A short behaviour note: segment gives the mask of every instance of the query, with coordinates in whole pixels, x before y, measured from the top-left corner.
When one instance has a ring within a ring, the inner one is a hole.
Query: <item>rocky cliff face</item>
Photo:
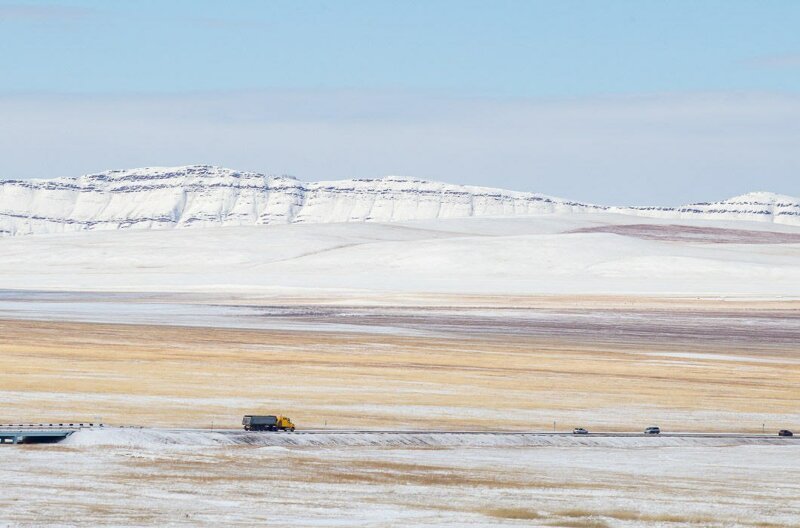
[[[208,166],[189,166],[174,168],[147,168],[106,172],[78,177],[47,180],[0,180],[0,236],[64,232],[98,229],[148,229],[203,226],[380,221],[384,222],[476,216],[500,216],[584,212],[607,212],[654,217],[752,220],[800,225],[800,199],[766,193],[752,193],[721,202],[695,204],[678,208],[640,207],[610,207],[579,203],[543,195],[472,186],[464,186],[397,177],[304,183],[290,177],[275,177]]]

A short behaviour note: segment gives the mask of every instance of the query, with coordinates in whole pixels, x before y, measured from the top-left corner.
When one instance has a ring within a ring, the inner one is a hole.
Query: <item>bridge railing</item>
[[[106,425],[102,423],[90,423],[68,422],[58,423],[55,422],[51,423],[12,423],[4,424],[0,423],[0,430],[5,429],[19,428],[26,429],[48,429],[52,428],[57,429],[71,428],[72,429],[89,428],[106,427]]]

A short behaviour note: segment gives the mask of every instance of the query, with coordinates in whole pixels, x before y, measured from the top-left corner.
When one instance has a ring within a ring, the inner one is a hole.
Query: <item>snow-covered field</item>
[[[348,427],[410,428],[431,421],[445,428],[513,428],[585,426],[624,429],[657,423],[663,427],[730,431],[796,428],[800,281],[800,228],[787,223],[642,217],[594,211],[507,217],[442,218],[396,222],[308,223],[146,230],[103,230],[0,238],[0,337],[0,398],[8,420],[81,419],[164,426],[234,425],[244,412],[286,410],[305,427],[323,427],[328,421]],[[787,442],[755,445],[734,441],[668,439],[483,439],[366,435],[357,438],[282,436],[278,442],[236,441],[221,433],[173,434],[151,429],[81,432],[62,445],[0,447],[0,525],[203,526],[268,524],[302,526],[779,526],[800,524],[800,446]]]
[[[181,440],[132,429],[116,435],[112,432],[78,433],[69,444],[56,446],[27,446],[0,449],[0,477],[5,484],[0,503],[0,522],[12,526],[71,525],[112,526],[244,526],[263,525],[320,526],[562,526],[672,526],[788,526],[800,523],[800,484],[795,477],[800,468],[800,445],[722,445],[699,440],[677,445],[645,439],[574,444],[570,438],[537,447],[511,447],[501,444],[478,447],[410,448],[402,445],[289,447],[270,445],[231,445],[214,441],[214,433],[199,433]]]
[[[307,224],[229,227],[177,230],[95,232],[0,238],[0,288],[37,290],[186,292],[259,293],[269,296],[303,295],[316,298],[343,295],[356,298],[362,293],[539,294],[632,294],[769,297],[797,297],[800,293],[800,228],[766,223],[714,221],[670,221],[606,214],[559,214],[512,218],[472,218],[391,223]]]

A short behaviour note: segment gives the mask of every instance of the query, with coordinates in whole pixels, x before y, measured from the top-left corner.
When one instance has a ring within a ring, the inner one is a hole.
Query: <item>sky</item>
[[[537,192],[597,203],[670,205],[718,199],[757,190],[800,195],[800,1],[690,1],[384,0],[288,1],[0,1],[0,178],[40,178],[76,175],[110,169],[203,163],[272,174],[291,174],[305,181],[397,175]]]

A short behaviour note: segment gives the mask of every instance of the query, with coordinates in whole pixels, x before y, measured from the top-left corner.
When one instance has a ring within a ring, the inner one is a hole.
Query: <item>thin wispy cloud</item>
[[[73,20],[85,17],[95,13],[92,9],[84,7],[55,4],[41,4],[37,5],[21,4],[8,4],[6,5],[0,5],[0,22],[5,21],[42,21],[65,20]]]
[[[183,19],[189,24],[208,29],[226,30],[255,29],[264,28],[268,24],[263,20],[258,19],[230,18],[215,17],[189,16]]]
[[[779,69],[800,68],[800,52],[795,53],[791,53],[767,55],[752,58],[744,62],[750,66],[760,68]]]

